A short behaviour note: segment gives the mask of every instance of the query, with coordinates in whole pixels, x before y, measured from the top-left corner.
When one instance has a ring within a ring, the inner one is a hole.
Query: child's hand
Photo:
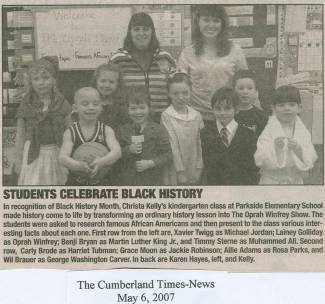
[[[279,149],[282,149],[285,145],[285,137],[277,137],[274,141],[275,147]]]
[[[90,163],[89,168],[90,166],[90,177],[93,178],[98,174],[99,170],[103,168],[104,167],[104,163],[103,163],[101,158],[98,158],[96,159]]]
[[[295,139],[289,138],[288,141],[288,148],[292,150],[301,149],[301,147]]]
[[[288,147],[291,151],[292,149],[300,158],[302,155],[302,148],[299,144],[295,139],[290,139],[292,138],[288,139]]]
[[[90,168],[87,162],[83,161],[78,161],[78,162],[75,167],[75,171],[87,173],[87,175],[90,171]]]
[[[136,171],[138,172],[142,172],[146,170],[154,167],[155,165],[154,161],[150,160],[139,160],[141,161],[136,161]]]
[[[132,143],[131,145],[130,143],[129,149],[132,154],[138,154],[142,153],[142,143]]]

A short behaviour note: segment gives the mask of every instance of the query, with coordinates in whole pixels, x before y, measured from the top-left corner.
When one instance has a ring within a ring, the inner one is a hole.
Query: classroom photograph
[[[323,89],[324,78],[323,4],[259,4],[253,5],[225,4],[194,4],[190,5],[162,4],[139,5],[127,4],[95,5],[2,5],[2,186],[194,186],[324,185],[324,110]]]

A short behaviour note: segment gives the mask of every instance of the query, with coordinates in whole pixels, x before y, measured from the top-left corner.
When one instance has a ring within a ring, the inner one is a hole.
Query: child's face
[[[98,90],[103,97],[112,95],[116,90],[118,85],[119,77],[119,76],[118,72],[112,71],[105,71],[101,72],[97,80],[97,81],[96,85]]]
[[[218,102],[214,105],[213,110],[215,116],[218,121],[224,126],[228,125],[234,118],[235,112],[236,112],[235,109],[232,104],[226,102],[228,101],[224,100],[220,102]]]
[[[237,79],[235,86],[235,90],[238,95],[241,104],[254,104],[258,97],[258,93],[256,89],[255,83],[252,79],[248,78]]]
[[[128,112],[131,119],[135,124],[137,124],[141,125],[147,121],[149,116],[149,111],[150,111],[149,107],[145,102],[139,103],[133,103],[131,102],[128,107]]]
[[[177,107],[178,106],[184,106],[187,104],[188,104],[190,97],[190,88],[187,83],[183,82],[179,82],[181,83],[173,83],[170,85],[168,95],[173,105]]]
[[[273,105],[273,111],[278,120],[283,123],[288,123],[292,122],[296,119],[297,113],[298,115],[301,111],[301,106],[295,102],[284,102],[286,103],[281,103]]]
[[[213,16],[200,16],[199,21],[199,27],[200,31],[204,38],[211,39],[211,38],[215,38],[218,36],[222,29],[222,23],[221,19]]]
[[[54,86],[56,81],[47,70],[39,70],[39,71],[32,72],[30,77],[31,81],[31,84],[33,89],[37,95],[42,96],[50,94]]]
[[[92,121],[96,121],[102,110],[102,102],[98,93],[95,89],[91,90],[85,91],[79,94],[75,100],[74,109],[78,114],[79,118],[79,120]]]

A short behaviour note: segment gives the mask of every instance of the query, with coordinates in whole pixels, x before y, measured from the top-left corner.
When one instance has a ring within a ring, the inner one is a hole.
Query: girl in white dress
[[[175,73],[168,81],[168,94],[171,104],[162,114],[161,119],[162,124],[164,125],[168,132],[173,155],[173,162],[166,168],[164,176],[164,184],[169,185],[190,185],[199,183],[203,167],[200,133],[200,129],[203,128],[203,122],[200,113],[187,105],[189,101],[191,92],[191,83],[188,75],[184,73]]]
[[[271,116],[264,130],[260,136],[257,143],[257,150],[255,154],[255,163],[261,170],[261,175],[260,184],[303,184],[303,176],[308,170],[312,169],[317,157],[314,147],[311,141],[311,135],[301,120],[298,115],[301,110],[301,101],[298,89],[292,86],[282,86],[276,90],[273,102],[273,116]]]

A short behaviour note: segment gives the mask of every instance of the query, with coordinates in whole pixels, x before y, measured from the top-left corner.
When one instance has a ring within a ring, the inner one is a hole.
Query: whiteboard
[[[123,47],[123,41],[127,32],[127,28],[131,15],[131,8],[125,7],[108,7],[104,8],[73,8],[51,9],[47,11],[35,11],[35,20],[36,54],[37,58],[44,56],[59,56],[59,70],[94,69],[99,65],[108,61],[108,57],[119,48]]]

